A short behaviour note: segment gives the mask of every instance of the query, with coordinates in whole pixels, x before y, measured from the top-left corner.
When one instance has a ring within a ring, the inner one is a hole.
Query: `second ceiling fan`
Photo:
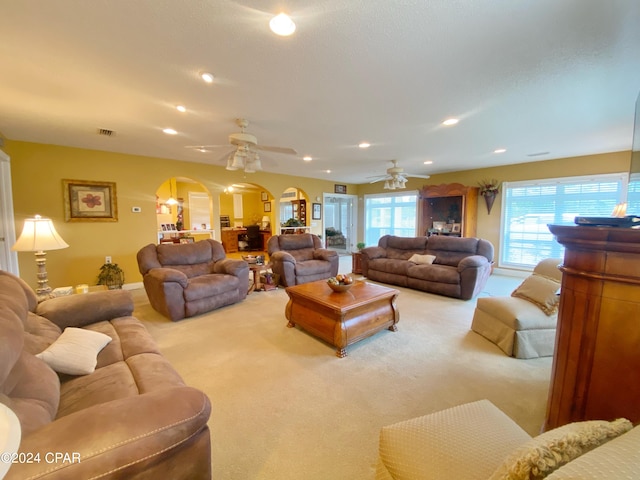
[[[427,179],[431,177],[428,175],[417,175],[404,173],[404,169],[402,167],[398,167],[397,160],[391,160],[392,167],[388,168],[385,175],[381,175],[369,177],[367,178],[373,178],[371,184],[383,181],[385,182],[384,189],[388,189],[392,190],[405,188],[408,178],[422,178]]]

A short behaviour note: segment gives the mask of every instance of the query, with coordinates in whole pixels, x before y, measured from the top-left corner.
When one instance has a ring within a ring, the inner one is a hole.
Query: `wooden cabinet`
[[[293,218],[303,223],[303,225],[307,225],[307,217],[306,200],[303,199],[299,200],[295,200],[291,201],[293,209]]]
[[[352,252],[352,273],[357,274],[362,274],[362,253],[358,252],[354,252],[353,254]]]
[[[238,230],[229,229],[227,230],[222,230],[221,235],[221,243],[222,243],[226,253],[238,252],[239,248],[238,237]]]
[[[545,431],[571,422],[597,419],[610,420],[624,416],[634,423],[640,422],[640,231],[631,229],[582,226],[566,226],[550,225],[549,229],[566,249],[563,263],[560,267],[563,273],[554,357],[545,425]]]
[[[458,183],[424,186],[420,192],[419,219],[419,235],[444,234],[456,236],[471,237],[476,236],[477,214],[477,209],[479,188],[465,186]],[[439,222],[444,225],[451,225],[444,231],[434,231],[434,222]]]

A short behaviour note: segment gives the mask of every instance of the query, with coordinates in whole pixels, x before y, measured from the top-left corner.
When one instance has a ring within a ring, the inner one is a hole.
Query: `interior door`
[[[10,157],[0,149],[0,269],[14,274],[19,276],[17,253],[12,251],[11,248],[16,241],[12,197],[12,193],[10,163]]]
[[[340,254],[350,254],[355,249],[357,226],[357,196],[344,194],[326,194],[325,192],[323,201],[324,209],[323,219],[324,223],[324,233],[325,247],[336,251]]]

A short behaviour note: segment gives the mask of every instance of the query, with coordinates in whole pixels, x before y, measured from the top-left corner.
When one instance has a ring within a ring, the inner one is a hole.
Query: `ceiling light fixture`
[[[172,135],[176,135],[178,132],[175,130],[171,128],[166,128],[162,130],[165,134]]]
[[[165,205],[174,206],[172,205],[176,205],[179,203],[173,196],[172,185],[172,181],[170,178],[169,182],[170,186],[170,196],[165,203]]]
[[[178,105],[177,107],[176,105],[176,109],[182,113],[185,113],[186,111],[186,107],[182,106],[183,105]]]
[[[433,161],[427,160],[428,161],[424,161],[423,164],[428,165],[434,164],[433,163]]]
[[[245,173],[254,173],[262,170],[261,160],[257,152],[250,151],[247,145],[239,146],[239,147],[236,151],[230,154],[227,160],[227,164],[226,169],[231,171],[243,169]]]
[[[459,121],[459,119],[455,118],[449,118],[442,122],[443,125],[447,126],[451,126],[456,125]]]
[[[214,79],[214,75],[207,72],[204,72],[200,74],[201,78],[207,83],[213,83]]]
[[[503,153],[505,153],[507,150],[504,148],[501,148],[494,150],[494,153],[498,154]]]
[[[368,148],[370,147],[370,143],[366,142],[361,142],[358,146],[358,147],[363,149]]]
[[[280,36],[289,36],[294,33],[296,29],[296,25],[289,16],[284,13],[280,13],[271,19],[269,23],[270,29],[276,34]]]
[[[310,156],[304,156],[303,159],[304,161],[308,162],[312,161],[312,157]]]

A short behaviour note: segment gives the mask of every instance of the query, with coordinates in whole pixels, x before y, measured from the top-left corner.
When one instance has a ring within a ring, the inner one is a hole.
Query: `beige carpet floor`
[[[383,331],[347,349],[348,357],[336,358],[334,348],[298,329],[287,328],[284,313],[287,297],[284,290],[251,293],[243,302],[197,317],[173,323],[151,309],[143,290],[133,290],[136,303],[135,315],[146,324],[165,355],[189,384],[206,392],[212,401],[211,429],[213,478],[220,480],[327,480],[358,480],[374,478],[379,430],[383,426],[459,404],[485,398],[489,399],[532,435],[538,434],[544,418],[552,358],[520,360],[505,356],[496,346],[470,330],[475,300],[467,302],[400,288],[398,332]],[[493,274],[482,296],[509,294],[522,280]],[[349,271],[350,265],[342,264],[341,271]]]

